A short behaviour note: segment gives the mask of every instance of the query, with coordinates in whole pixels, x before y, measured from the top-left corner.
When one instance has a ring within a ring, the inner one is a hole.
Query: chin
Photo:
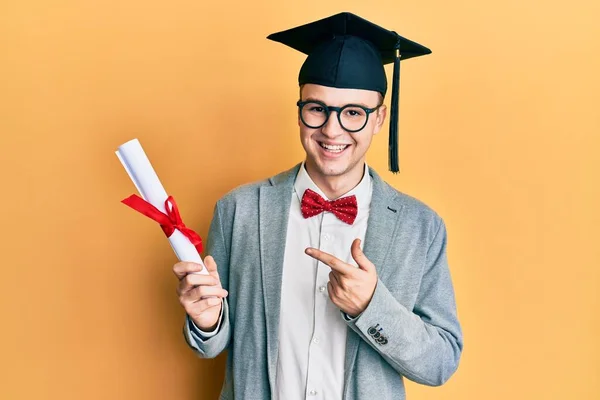
[[[335,177],[344,175],[348,170],[349,169],[343,168],[329,168],[321,169],[320,167],[319,171],[323,176],[330,177]]]
[[[324,176],[330,177],[339,176],[343,175],[353,168],[350,162],[338,162],[342,160],[335,162],[330,161],[324,162],[320,160],[317,161],[313,160],[312,162],[313,166],[317,169],[318,173]]]

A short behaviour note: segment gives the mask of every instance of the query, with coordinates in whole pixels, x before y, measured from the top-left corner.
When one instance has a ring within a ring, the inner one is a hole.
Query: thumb
[[[357,238],[353,242],[351,248],[351,254],[353,258],[356,262],[359,268],[367,272],[371,272],[375,269],[374,265],[368,259],[365,255],[361,248],[360,249],[361,240]]]
[[[219,279],[218,271],[217,269],[217,265],[213,257],[212,256],[209,256],[205,257],[204,262],[206,268],[210,275],[215,277]]]

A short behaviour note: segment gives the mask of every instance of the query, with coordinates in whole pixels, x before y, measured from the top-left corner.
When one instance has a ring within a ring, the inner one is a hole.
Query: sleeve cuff
[[[341,312],[342,316],[345,321],[348,322],[353,322],[357,320],[362,314],[362,313],[355,317],[352,317],[350,316],[346,313],[342,311]]]
[[[188,322],[190,331],[195,334],[201,338],[205,340],[210,338],[214,336],[218,333],[221,326],[223,315],[223,311],[224,305],[222,300],[221,311],[219,317],[217,325],[214,330],[210,331],[211,332],[206,332],[197,327],[193,320],[187,315]]]

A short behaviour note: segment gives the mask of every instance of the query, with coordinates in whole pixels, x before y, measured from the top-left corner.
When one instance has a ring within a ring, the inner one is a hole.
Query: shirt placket
[[[328,298],[327,284],[329,280],[329,267],[318,261],[314,289],[314,321],[313,330],[309,347],[309,352],[307,378],[306,399],[311,400],[324,399],[324,384],[323,380],[324,372],[322,368],[326,361],[323,345],[326,340],[326,327],[325,323],[326,315],[326,309]],[[334,253],[333,244],[334,235],[332,229],[334,225],[331,222],[331,218],[336,218],[333,214],[325,212],[322,216],[319,228],[319,249],[330,254]]]

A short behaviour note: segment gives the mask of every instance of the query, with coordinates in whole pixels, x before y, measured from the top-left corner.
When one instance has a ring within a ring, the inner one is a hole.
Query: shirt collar
[[[370,207],[372,192],[372,179],[369,173],[367,164],[365,163],[364,168],[363,177],[357,186],[348,192],[338,198],[354,195],[356,196],[359,209],[365,209]],[[305,163],[302,162],[294,184],[294,189],[300,202],[304,193],[307,189],[311,189],[325,199],[328,197],[318,187],[309,176],[305,168]]]

